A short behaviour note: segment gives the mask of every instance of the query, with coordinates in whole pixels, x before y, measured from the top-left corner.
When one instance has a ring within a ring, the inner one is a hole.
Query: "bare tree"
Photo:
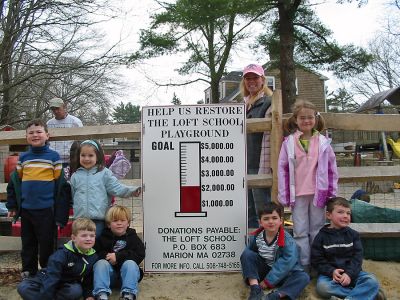
[[[111,74],[112,69],[120,63],[120,58],[111,47],[105,51],[100,51],[102,44],[100,35],[94,31],[93,26],[109,17],[102,9],[111,5],[105,1],[77,0],[29,0],[23,1],[11,0],[1,2],[0,24],[2,33],[0,43],[0,124],[17,124],[31,118],[46,116],[48,109],[48,100],[55,96],[64,98],[72,111],[89,113],[94,117],[98,108],[109,108],[110,90],[116,81],[115,75]],[[100,12],[104,16],[103,20],[99,17]]]
[[[355,94],[367,99],[371,96],[381,91],[400,86],[400,42],[397,35],[389,33],[396,29],[389,26],[385,32],[377,34],[375,38],[371,40],[368,46],[368,50],[373,56],[373,62],[365,68],[364,72],[360,74],[347,79],[350,84],[350,90]]]

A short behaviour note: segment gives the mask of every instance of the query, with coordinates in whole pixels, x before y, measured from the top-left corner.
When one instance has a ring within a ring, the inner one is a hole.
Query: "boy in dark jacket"
[[[242,254],[240,259],[241,261],[243,277],[250,286],[250,293],[249,300],[255,300],[264,299],[268,300],[285,298],[296,299],[311,280],[308,275],[301,266],[298,261],[298,252],[296,244],[293,238],[283,228],[283,210],[281,205],[272,202],[266,204],[263,210],[259,212],[259,222],[261,227],[254,232],[249,244]],[[276,289],[264,297],[263,288]]]
[[[326,217],[330,220],[330,224],[323,226],[313,241],[311,253],[311,262],[312,266],[319,273],[316,289],[318,294],[324,298],[339,299],[358,299],[362,300],[385,299],[383,291],[379,289],[379,283],[375,276],[362,270],[363,251],[361,241],[358,232],[349,227],[351,216],[351,208],[350,204],[346,199],[339,197],[335,197],[330,199],[327,203],[327,208]]]
[[[68,219],[69,201],[66,197],[63,180],[61,160],[58,153],[50,149],[48,143],[49,136],[47,126],[42,120],[37,119],[28,123],[26,127],[26,135],[27,141],[30,146],[28,151],[21,154],[17,164],[16,171],[11,175],[11,179],[7,187],[7,207],[9,210],[8,216],[17,219],[21,216],[21,233],[22,249],[21,253],[22,265],[22,278],[35,275],[38,270],[38,253],[40,266],[45,269],[49,257],[55,249],[54,245],[56,234],[56,223],[62,227],[66,224]]]
[[[47,268],[39,271],[35,277],[30,277],[25,279],[18,285],[17,290],[24,300],[50,300],[54,299],[61,300],[75,300],[80,299],[83,294],[84,299],[93,299],[92,293],[93,281],[92,271],[93,265],[97,260],[97,256],[93,248],[95,241],[95,234],[96,230],[94,222],[89,219],[83,218],[78,218],[73,222],[71,240],[49,257]]]
[[[143,278],[143,271],[139,266],[145,256],[145,248],[143,243],[136,233],[135,229],[129,228],[132,216],[130,210],[126,207],[117,205],[111,207],[108,211],[105,218],[107,226],[96,240],[95,248],[98,253],[100,260],[94,265],[94,288],[93,293],[97,299],[106,300],[111,293],[111,288],[119,282],[121,283],[121,297],[125,300],[131,300],[135,299],[138,292],[138,282]]]

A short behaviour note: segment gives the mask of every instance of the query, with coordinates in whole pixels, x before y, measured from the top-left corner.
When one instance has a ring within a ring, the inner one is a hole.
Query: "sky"
[[[165,82],[182,80],[174,71],[185,58],[174,56],[166,56],[149,60],[130,68],[121,68],[121,80],[127,84],[126,94],[121,98],[116,98],[116,102],[131,102],[135,105],[145,106],[152,105],[170,105],[174,92],[184,104],[194,104],[204,98],[204,90],[208,88],[206,84],[194,84],[182,87],[157,88],[152,81]],[[356,3],[336,4],[336,0],[313,0],[318,15],[324,24],[333,31],[335,39],[341,44],[351,43],[365,47],[367,43],[381,27],[387,8],[386,3],[390,0],[370,0],[368,4],[360,8],[357,7]],[[158,7],[153,1],[149,0],[136,1],[126,0],[121,2],[121,17],[108,23],[104,29],[111,43],[121,39],[120,46],[121,51],[131,51],[138,48],[139,30],[147,27],[150,22],[149,16]],[[232,62],[227,67],[227,71],[236,71],[240,70],[249,63],[265,63],[261,56],[253,51],[245,48],[241,51],[237,51],[232,58]],[[331,74],[321,71],[322,74],[330,78],[326,83],[329,90],[333,90],[342,85]]]

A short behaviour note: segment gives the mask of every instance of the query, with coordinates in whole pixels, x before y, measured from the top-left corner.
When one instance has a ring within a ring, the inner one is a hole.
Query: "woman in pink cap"
[[[254,64],[250,64],[244,68],[240,88],[246,104],[246,114],[247,118],[263,118],[271,114],[270,110],[272,92],[267,86],[265,81],[264,70],[262,66]],[[262,133],[251,133],[247,135],[247,162],[248,174],[266,174],[271,173],[270,162],[270,132]],[[248,190],[248,225],[252,228],[258,228],[257,214],[258,210],[262,209],[264,204],[271,201],[270,188],[254,188]]]

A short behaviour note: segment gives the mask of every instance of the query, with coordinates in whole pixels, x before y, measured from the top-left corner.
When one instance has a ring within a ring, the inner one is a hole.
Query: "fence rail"
[[[281,92],[278,90],[274,92],[272,103],[272,118],[264,118],[250,119],[246,121],[246,129],[248,133],[258,132],[271,131],[271,159],[274,176],[269,174],[263,175],[247,175],[247,181],[248,187],[272,187],[272,194],[275,200],[277,192],[277,164],[283,132],[282,127],[282,123],[289,115],[282,115],[282,105]],[[326,121],[327,128],[334,129],[396,132],[400,130],[400,119],[399,115],[378,115],[346,113],[322,113]],[[88,126],[77,128],[53,128],[49,129],[50,139],[54,141],[114,138],[140,139],[142,126],[139,122],[138,124],[128,124],[93,126]],[[381,166],[367,167],[339,167],[339,182],[346,183],[355,181],[360,182],[378,180],[376,181],[393,180],[400,181],[400,166]],[[25,130],[18,130],[16,131],[0,132],[0,145],[26,145]],[[6,184],[0,184],[0,201],[6,200]],[[1,244],[3,241],[4,237],[0,237]]]

